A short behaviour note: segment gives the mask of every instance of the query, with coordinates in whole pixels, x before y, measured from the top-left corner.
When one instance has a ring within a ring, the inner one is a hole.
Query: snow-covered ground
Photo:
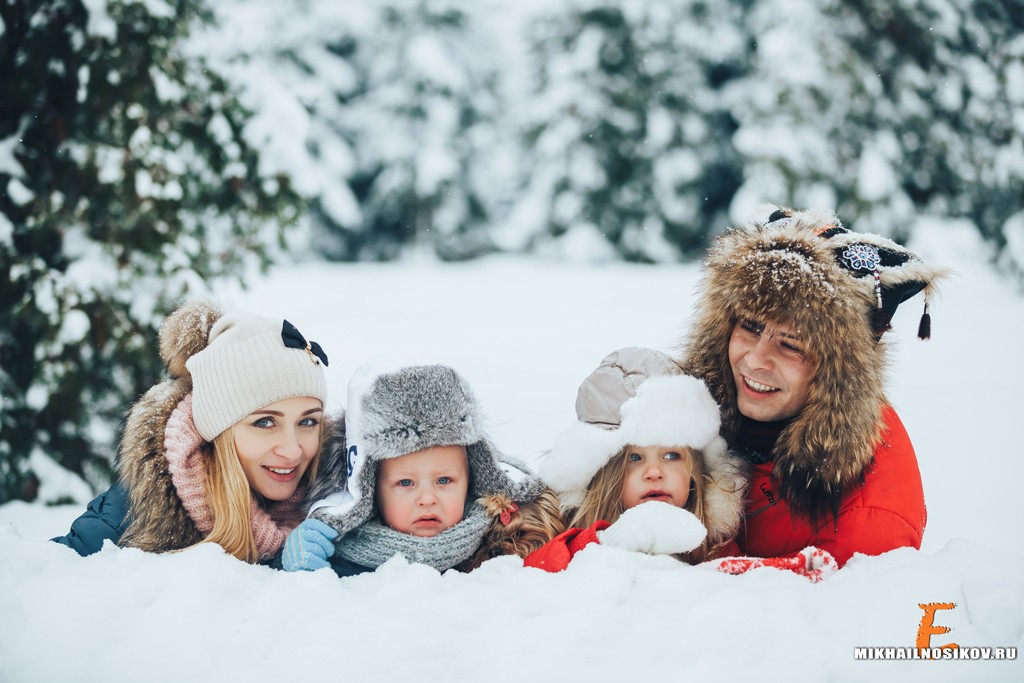
[[[338,581],[332,573],[290,574],[242,564],[207,546],[165,556],[111,547],[85,560],[44,538],[64,531],[79,508],[11,504],[0,507],[0,681],[352,680],[361,681],[522,679],[615,681],[659,677],[694,680],[881,681],[1024,681],[1022,661],[857,661],[854,647],[913,647],[923,612],[920,603],[953,602],[956,608],[937,612],[935,624],[954,627],[931,643],[991,648],[1024,646],[1024,536],[1016,528],[1016,490],[1024,472],[1016,430],[1021,404],[1015,386],[1024,376],[1018,333],[1024,328],[1024,297],[985,266],[985,252],[970,226],[922,225],[912,246],[924,257],[957,270],[932,310],[933,340],[915,340],[921,300],[908,303],[896,314],[889,393],[918,450],[930,517],[923,548],[856,559],[820,585],[767,568],[734,578],[660,559],[594,546],[559,576],[524,569],[512,558],[498,558],[471,575],[445,574],[395,559],[373,574]],[[576,386],[607,352],[629,344],[675,350],[689,318],[697,282],[697,266],[567,265],[512,257],[454,265],[412,260],[386,265],[305,264],[281,267],[243,292],[229,287],[217,292],[223,302],[286,317],[329,352],[330,407],[342,408],[348,375],[365,359],[388,351],[412,352],[452,363],[470,379],[488,413],[495,441],[508,452],[534,461],[572,421]]]

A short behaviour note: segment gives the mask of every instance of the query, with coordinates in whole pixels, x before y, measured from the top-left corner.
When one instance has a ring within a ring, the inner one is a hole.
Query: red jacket
[[[875,450],[873,463],[866,471],[863,484],[844,499],[836,519],[830,518],[815,527],[802,517],[793,518],[785,500],[779,499],[777,482],[771,476],[772,462],[753,466],[751,474],[751,487],[747,495],[744,527],[737,539],[741,552],[749,556],[768,557],[789,555],[811,545],[830,552],[841,568],[855,552],[876,555],[900,547],[920,548],[926,521],[926,511],[919,467],[911,442],[898,416],[891,406],[886,406],[883,416],[885,423],[880,444]]]
[[[571,528],[555,537],[544,545],[531,553],[524,559],[524,566],[538,568],[550,572],[558,572],[566,569],[575,554],[591,543],[599,543],[596,533],[611,525],[603,520],[598,520],[587,529]]]

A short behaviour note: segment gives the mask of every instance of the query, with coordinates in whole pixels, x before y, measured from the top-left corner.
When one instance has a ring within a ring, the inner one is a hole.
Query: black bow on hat
[[[282,339],[285,346],[289,348],[304,349],[308,354],[315,365],[322,361],[325,366],[329,366],[327,355],[319,344],[314,341],[307,341],[294,325],[284,319],[282,331]]]

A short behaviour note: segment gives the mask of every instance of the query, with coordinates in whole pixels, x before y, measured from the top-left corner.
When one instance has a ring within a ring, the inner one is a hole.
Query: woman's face
[[[323,411],[321,400],[310,397],[293,397],[273,403],[253,412],[234,425],[234,442],[240,463],[252,490],[267,500],[278,501],[287,499],[293,495],[306,470],[318,452]]]
[[[621,494],[621,502],[623,509],[629,509],[646,502],[654,500],[668,503],[677,507],[683,507],[688,499],[691,486],[691,478],[692,468],[689,449],[682,447],[669,448],[658,446],[630,446],[626,451],[626,469]]]

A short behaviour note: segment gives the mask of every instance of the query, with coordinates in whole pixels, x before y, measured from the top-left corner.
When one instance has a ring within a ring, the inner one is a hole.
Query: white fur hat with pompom
[[[593,476],[627,445],[644,446],[686,447],[702,452],[705,473],[713,485],[705,487],[705,505],[709,515],[709,536],[724,537],[735,531],[739,523],[746,480],[739,465],[729,457],[724,440],[719,436],[720,422],[719,407],[702,381],[684,374],[668,355],[651,349],[632,347],[611,352],[581,384],[576,401],[577,423],[559,437],[540,467],[540,474],[545,483],[558,493],[565,508],[580,505]]]

